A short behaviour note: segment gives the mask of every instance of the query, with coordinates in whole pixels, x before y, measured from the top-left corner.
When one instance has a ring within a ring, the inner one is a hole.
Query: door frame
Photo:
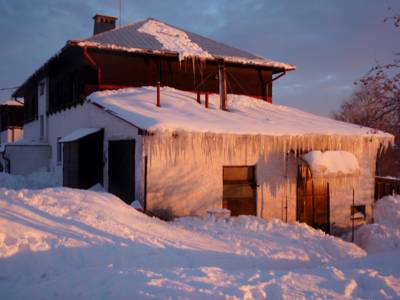
[[[326,198],[327,214],[326,219],[327,217],[327,226],[326,230],[320,228],[314,227],[318,224],[315,224],[315,208],[314,210],[315,205],[314,180],[312,177],[312,173],[309,167],[306,162],[302,161],[302,163],[298,164],[297,174],[296,189],[296,221],[305,223],[313,228],[320,229],[329,234],[330,234],[331,230],[331,221],[330,223],[331,216],[330,193],[330,186],[328,180],[326,183]],[[300,169],[302,166],[307,168],[308,173],[310,176],[307,180],[311,181],[312,189],[311,195],[312,207],[312,224],[308,224],[305,220],[300,220],[301,216],[299,203],[301,199],[300,198],[299,191],[301,180]]]

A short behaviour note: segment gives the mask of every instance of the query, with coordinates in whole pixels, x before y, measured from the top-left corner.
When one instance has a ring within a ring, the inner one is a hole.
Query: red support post
[[[157,101],[156,106],[159,107],[160,107],[160,82],[157,82]]]
[[[208,96],[208,92],[205,92],[205,108],[208,108],[208,100],[209,102]]]

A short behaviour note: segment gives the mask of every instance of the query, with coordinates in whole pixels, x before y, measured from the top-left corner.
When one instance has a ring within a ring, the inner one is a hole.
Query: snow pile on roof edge
[[[341,175],[349,175],[357,173],[360,169],[358,161],[356,157],[352,153],[345,151],[325,151],[323,152],[315,150],[316,151],[311,151],[303,155],[302,157],[307,163],[311,170],[313,177],[319,177]]]

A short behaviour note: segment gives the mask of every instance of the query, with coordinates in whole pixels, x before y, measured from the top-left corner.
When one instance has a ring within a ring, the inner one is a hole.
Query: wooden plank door
[[[303,222],[317,229],[320,229],[327,233],[330,233],[330,213],[329,184],[325,181],[315,180],[311,177],[311,173],[307,166],[300,166],[298,174],[297,193],[297,219],[299,222]]]
[[[109,184],[108,188],[109,192],[119,197],[128,204],[130,204],[134,201],[135,195],[135,140],[115,140],[113,141],[109,141],[108,148],[108,178]]]
[[[255,166],[227,166],[223,168],[223,208],[226,208],[230,210],[232,216],[245,215],[257,215],[256,195]]]

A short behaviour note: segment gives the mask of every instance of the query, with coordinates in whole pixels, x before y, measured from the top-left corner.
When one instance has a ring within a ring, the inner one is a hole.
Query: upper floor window
[[[45,83],[43,82],[42,81],[39,85],[39,94],[40,96],[44,95],[45,89]]]

